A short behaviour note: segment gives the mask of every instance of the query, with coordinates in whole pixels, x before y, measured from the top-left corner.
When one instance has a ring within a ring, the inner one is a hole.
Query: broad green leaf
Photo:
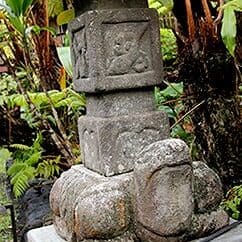
[[[72,77],[72,64],[71,60],[70,47],[58,47],[57,50],[58,56],[63,66],[70,77]]]
[[[48,0],[48,13],[49,17],[54,17],[61,13],[64,9],[63,2],[63,0]]]
[[[236,17],[235,15],[234,8],[232,5],[228,5],[224,10],[224,15],[222,23],[221,35],[224,43],[229,52],[233,57],[234,55],[234,54],[236,43]]]
[[[18,17],[22,14],[22,0],[6,0],[6,4],[10,7],[11,10],[17,18]]]
[[[21,20],[21,17],[9,17],[9,19],[11,23],[18,32],[23,35],[25,34],[25,27]]]
[[[161,91],[161,93],[164,97],[169,98],[177,98],[182,94],[183,90],[183,84],[182,82],[180,83],[171,83],[167,84],[170,85],[165,89]]]
[[[32,3],[34,1],[32,0],[23,0],[22,7],[22,11],[23,15],[24,15],[26,11]]]
[[[68,24],[73,18],[74,20],[75,14],[75,13],[74,9],[70,9],[66,10],[60,13],[57,17],[57,25],[61,26],[60,25]]]
[[[169,118],[175,118],[175,115],[173,109],[168,106],[162,105],[157,108],[162,111],[163,111],[167,114]]]

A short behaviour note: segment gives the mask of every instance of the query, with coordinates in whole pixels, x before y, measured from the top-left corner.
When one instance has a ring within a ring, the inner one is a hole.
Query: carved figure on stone
[[[118,34],[118,36],[114,39],[113,44],[113,55],[111,59],[112,60],[108,60],[108,74],[113,75],[119,75],[131,73],[140,73],[144,72],[148,70],[150,66],[150,61],[145,51],[139,49],[139,42],[143,35],[145,31],[145,29],[141,34],[137,41],[134,33],[130,32],[131,33],[126,33],[122,32]]]
[[[75,57],[76,62],[74,68],[74,75],[76,79],[88,77],[88,72],[87,55],[86,40],[85,35],[85,31],[83,30],[78,31],[80,32],[75,33],[73,40],[74,52],[76,59]]]

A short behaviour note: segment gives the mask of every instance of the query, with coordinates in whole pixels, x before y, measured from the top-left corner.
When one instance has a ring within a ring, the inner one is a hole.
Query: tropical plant
[[[227,192],[226,196],[221,205],[226,212],[234,219],[238,220],[242,220],[242,185],[240,185],[232,188]]]
[[[235,49],[236,45],[236,37],[237,33],[236,22],[237,24],[236,17],[236,12],[242,12],[242,1],[240,0],[232,0],[227,2],[219,8],[221,12],[223,9],[224,14],[223,15],[221,33],[222,39],[226,47],[231,55],[234,56]]]
[[[234,185],[241,183],[242,179],[242,168],[240,148],[241,120],[240,121],[239,80],[241,75],[238,68],[235,64],[234,59],[226,49],[224,45],[219,31],[221,26],[223,6],[219,5],[222,1],[216,1],[216,6],[213,6],[210,1],[204,0],[197,1],[189,0],[184,1],[178,0],[174,0],[174,4],[173,11],[178,21],[179,27],[177,35],[178,39],[179,73],[179,80],[182,80],[184,84],[184,93],[185,97],[184,102],[187,112],[189,112],[192,122],[200,159],[206,161],[210,167],[214,169],[221,177],[225,190]],[[223,39],[226,40],[232,55],[234,43],[230,37],[224,37],[231,35],[235,39],[234,33],[235,23],[233,14],[229,15],[234,10],[232,2],[230,6],[226,5],[228,12],[224,12],[223,23],[227,30],[222,29]],[[238,13],[238,17],[242,15]]]
[[[160,33],[161,47],[162,57],[165,62],[175,60],[177,56],[177,48],[176,39],[174,34],[171,29],[162,28],[160,29]]]
[[[148,0],[149,6],[150,8],[154,8],[157,9],[159,15],[161,16],[166,14],[172,10],[173,6],[173,0]]]
[[[183,104],[183,82],[177,83],[170,83],[166,82],[167,87],[161,90],[160,88],[156,87],[155,90],[155,97],[157,109],[163,111],[167,113],[170,121],[170,125],[171,137],[178,138],[182,139],[189,145],[191,154],[194,159],[196,158],[196,148],[194,144],[195,138],[193,134],[193,129],[191,121],[189,114],[185,112],[185,108]]]
[[[14,162],[7,171],[7,173],[11,178],[10,182],[13,187],[13,193],[17,198],[21,196],[29,186],[30,181],[37,177],[51,178],[54,176],[59,174],[60,170],[60,165],[59,167],[60,160],[60,156],[53,159],[47,159],[42,156],[43,150],[41,146],[42,139],[42,135],[39,133],[32,146],[28,146],[23,144],[14,144],[9,147],[15,150],[12,154],[12,159],[13,157]]]
[[[66,58],[60,58],[62,61],[65,60],[65,66],[61,66],[54,43],[52,35],[54,31],[49,26],[49,16],[54,16],[64,10],[57,6],[59,1],[36,1],[31,5],[32,1],[12,0],[7,0],[7,4],[1,12],[1,22],[4,30],[4,34],[0,36],[1,45],[0,46],[0,53],[2,58],[8,66],[11,77],[5,75],[1,82],[5,82],[5,78],[14,80],[15,86],[15,93],[7,91],[8,95],[1,95],[0,99],[0,110],[4,117],[7,114],[8,119],[12,122],[14,113],[15,119],[20,118],[28,122],[30,128],[40,129],[49,133],[50,143],[54,144],[65,159],[70,166],[77,159],[76,148],[77,145],[76,124],[75,120],[85,105],[85,97],[74,92],[68,82],[69,76],[71,76],[70,67],[70,63],[66,61],[70,59],[65,53],[69,54],[69,51],[58,50],[60,57],[63,57],[63,52]],[[67,112],[67,115],[62,115]]]

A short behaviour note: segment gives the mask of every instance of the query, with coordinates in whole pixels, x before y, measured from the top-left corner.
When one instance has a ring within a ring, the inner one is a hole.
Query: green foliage
[[[62,11],[57,17],[57,24],[60,25],[68,24],[73,18],[74,20],[75,14],[75,13],[74,9],[67,9],[69,10]]]
[[[53,159],[49,159],[45,160],[38,164],[37,168],[36,169],[36,173],[40,176],[46,178],[54,177],[55,174],[59,174],[60,170],[60,169],[59,165],[61,156],[56,157],[58,158]]]
[[[51,154],[55,157],[60,154],[65,167],[69,167],[77,158],[78,154],[75,151],[78,143],[77,130],[77,119],[83,112],[85,108],[85,96],[74,91],[70,83],[71,73],[70,51],[69,47],[58,50],[60,59],[64,66],[61,66],[56,51],[53,50],[53,35],[55,32],[47,23],[53,22],[46,19],[48,13],[52,17],[64,18],[64,5],[62,0],[48,0],[48,7],[44,6],[46,2],[41,1],[37,3],[36,0],[31,7],[32,0],[8,0],[4,10],[0,9],[0,30],[4,31],[0,35],[0,54],[8,68],[8,74],[1,75],[0,96],[0,114],[4,122],[9,121],[8,131],[4,132],[4,136],[1,140],[10,144],[12,140],[25,140],[21,127],[35,135],[40,131],[49,131],[44,140],[44,147],[49,146]],[[43,153],[35,153],[33,156],[26,159],[27,163],[40,159]],[[27,152],[28,149],[25,144],[15,145],[18,150]],[[69,0],[67,4],[70,9],[73,4]],[[33,6],[36,2],[41,8]],[[13,127],[20,127],[19,131]],[[15,1],[16,5],[12,5]]]
[[[150,0],[148,1],[149,5],[150,8],[154,8],[157,9],[158,13],[160,16],[166,14],[172,10],[173,6],[173,0]]]
[[[176,39],[171,29],[166,29],[162,28],[161,27],[160,32],[161,48],[163,60],[165,61],[174,60],[177,56],[177,48]]]
[[[48,0],[48,14],[50,17],[54,17],[61,13],[64,9],[63,2],[63,0]]]
[[[6,0],[6,3],[10,8],[12,12],[12,14],[13,14],[17,17],[23,16],[28,8],[32,4],[33,0]],[[9,10],[8,8],[5,9]]]
[[[10,181],[13,186],[13,193],[17,198],[21,196],[29,186],[29,181],[37,177],[51,178],[59,174],[60,170],[59,165],[60,160],[60,156],[54,159],[43,159],[42,154],[43,150],[41,146],[42,139],[42,135],[38,134],[32,146],[28,146],[21,144],[17,144],[11,145],[11,148],[16,148],[12,155],[14,160],[13,165],[8,169],[7,174],[11,177],[11,181]]]
[[[233,0],[229,1],[225,4],[222,7],[224,11],[224,17],[223,15],[221,34],[222,38],[225,45],[231,55],[234,56],[234,53],[236,45],[236,17],[235,12],[238,11],[242,12],[242,1],[240,0]]]
[[[2,148],[0,150],[0,171],[6,170],[5,169],[5,161],[9,159],[11,157],[11,153],[8,149]]]
[[[76,92],[69,87],[61,91],[57,90],[53,90],[46,92],[48,93],[42,92],[28,93],[29,97],[31,101],[35,106],[41,112],[43,117],[45,116],[48,119],[54,124],[56,124],[52,117],[51,112],[50,100],[55,108],[62,110],[65,110],[68,116],[77,116],[81,114],[85,107],[85,96]],[[16,107],[20,107],[21,113],[21,118],[28,122],[30,127],[38,127],[39,124],[37,118],[29,109],[29,105],[23,94],[17,93],[9,95],[5,95],[3,92],[3,95],[0,95],[0,106],[5,106],[9,108],[7,109],[12,109]]]
[[[10,215],[10,211],[8,209],[6,214],[0,214],[0,241],[3,242],[3,241],[10,242],[12,238],[11,227]],[[5,165],[3,165],[1,155],[0,156],[0,160],[1,158],[0,165],[0,205],[5,205],[10,203],[10,202],[6,195],[5,178],[6,178],[5,171]],[[6,152],[4,151],[2,153],[2,149],[1,148],[0,151],[0,155]]]
[[[189,116],[185,116],[185,110],[184,106],[182,102],[183,94],[183,83],[181,82],[179,83],[167,83],[166,82],[167,86],[164,90],[160,90],[160,88],[155,87],[155,95],[156,105],[159,110],[166,112],[170,120],[171,127],[171,136],[175,138],[180,138],[186,142],[190,147],[191,156],[196,157],[196,149],[194,146],[194,136],[192,132],[192,125]]]
[[[222,205],[223,208],[233,219],[240,220],[242,219],[242,185],[238,185],[240,186],[236,186],[229,190],[224,200],[221,205]]]
[[[70,47],[68,46],[64,46],[66,47],[58,47],[57,50],[58,56],[61,62],[61,63],[66,71],[71,78],[72,76],[72,69],[71,54]]]

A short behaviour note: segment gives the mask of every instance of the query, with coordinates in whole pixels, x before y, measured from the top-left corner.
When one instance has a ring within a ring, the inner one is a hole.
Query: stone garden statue
[[[187,145],[181,140],[169,138],[169,125],[167,115],[160,111],[155,110],[152,91],[154,86],[159,84],[162,80],[162,67],[160,50],[159,21],[156,11],[148,8],[146,0],[133,0],[129,1],[115,0],[83,1],[83,10],[90,10],[82,14],[69,24],[69,30],[72,41],[72,59],[74,67],[74,85],[76,90],[85,92],[87,97],[87,115],[79,118],[79,133],[83,164],[74,166],[69,170],[63,173],[53,186],[50,198],[50,202],[54,215],[54,223],[57,233],[67,241],[90,242],[106,241],[115,242],[165,242],[188,241],[205,235],[224,226],[228,223],[228,215],[218,207],[222,198],[222,189],[219,177],[202,162],[192,162]]]

